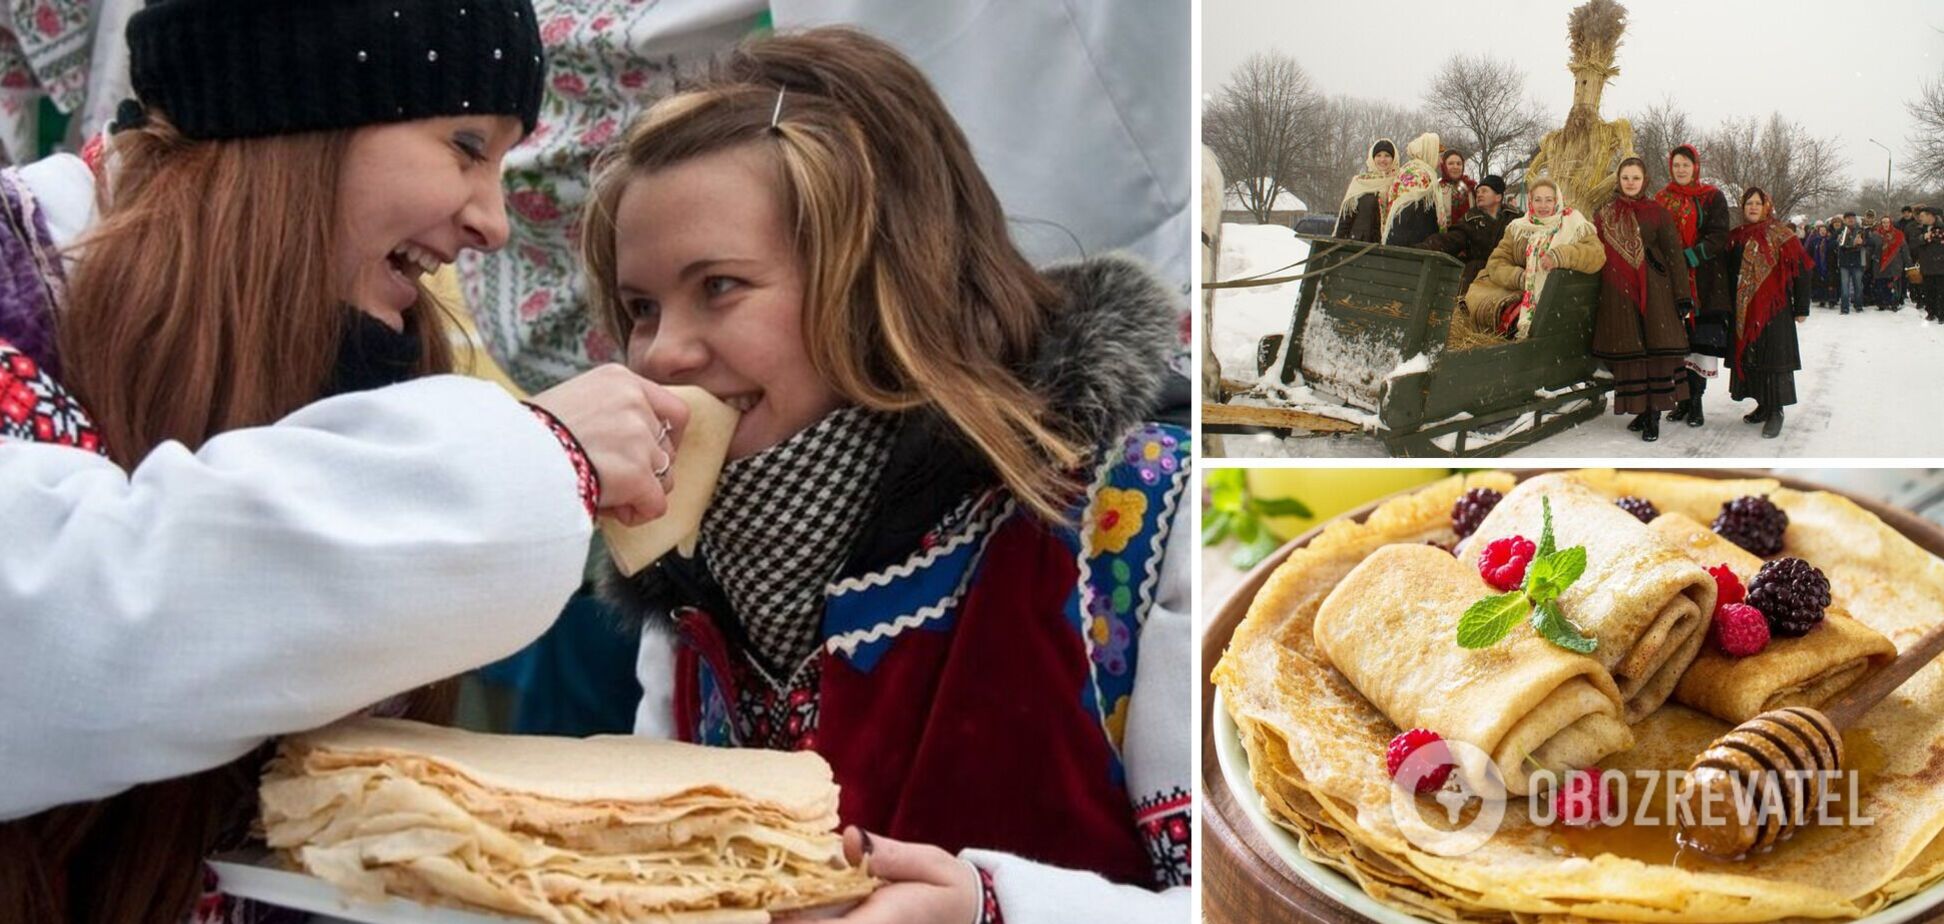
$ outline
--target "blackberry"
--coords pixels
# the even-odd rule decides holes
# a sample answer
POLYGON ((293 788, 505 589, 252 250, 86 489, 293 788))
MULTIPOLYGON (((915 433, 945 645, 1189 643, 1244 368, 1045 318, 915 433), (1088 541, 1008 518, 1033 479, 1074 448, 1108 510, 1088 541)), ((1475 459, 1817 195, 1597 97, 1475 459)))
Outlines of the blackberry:
POLYGON ((1812 630, 1824 619, 1824 612, 1830 601, 1830 584, 1822 572, 1804 560, 1797 558, 1781 558, 1764 564, 1748 584, 1746 603, 1759 609, 1767 620, 1774 635, 1799 638, 1812 630))
POLYGON ((1501 500, 1504 495, 1493 489, 1483 487, 1470 489, 1454 504, 1451 515, 1453 528, 1460 539, 1470 536, 1501 500))
POLYGON ((1788 523, 1788 516, 1765 497, 1755 496, 1744 496, 1723 504, 1721 512, 1712 523, 1712 529, 1718 534, 1757 556, 1766 557, 1779 553, 1783 546, 1783 535, 1788 523))
POLYGON ((1652 502, 1644 498, 1634 496, 1620 497, 1616 502, 1618 506, 1638 519, 1643 523, 1650 523, 1659 516, 1659 512, 1652 502))

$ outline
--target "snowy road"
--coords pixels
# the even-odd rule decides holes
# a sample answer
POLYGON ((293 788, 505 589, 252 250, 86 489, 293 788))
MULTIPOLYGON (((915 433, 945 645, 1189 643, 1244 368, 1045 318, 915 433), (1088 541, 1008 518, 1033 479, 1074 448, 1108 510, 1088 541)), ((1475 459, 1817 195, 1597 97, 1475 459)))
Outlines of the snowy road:
MULTIPOLYGON (((1648 445, 1623 428, 1627 418, 1609 414, 1514 453, 1525 457, 1582 458, 1636 457, 1733 459, 1944 456, 1944 426, 1937 409, 1944 401, 1944 325, 1927 324, 1913 306, 1901 311, 1842 316, 1834 309, 1816 309, 1798 329, 1805 368, 1795 377, 1799 403, 1788 408, 1783 435, 1773 440, 1760 437, 1760 427, 1740 420, 1754 402, 1730 402, 1725 375, 1710 384, 1705 401, 1707 424, 1699 429, 1663 422, 1661 441, 1648 445)), ((1285 331, 1297 288, 1294 284, 1267 289, 1226 290, 1217 294, 1212 344, 1229 378, 1252 379, 1254 342, 1261 334, 1285 331)), ((1358 435, 1275 440, 1265 436, 1209 436, 1209 447, 1227 457, 1366 457, 1387 455, 1375 436, 1358 435)), ((1225 224, 1221 279, 1255 275, 1302 258, 1303 248, 1287 228, 1225 224)))

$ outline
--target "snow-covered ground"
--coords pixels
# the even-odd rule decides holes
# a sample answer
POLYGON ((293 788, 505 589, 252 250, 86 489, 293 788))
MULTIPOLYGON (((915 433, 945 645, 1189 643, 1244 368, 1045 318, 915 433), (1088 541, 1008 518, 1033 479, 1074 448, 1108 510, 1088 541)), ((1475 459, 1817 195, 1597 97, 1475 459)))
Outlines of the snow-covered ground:
MULTIPOLYGON (((1225 378, 1236 381, 1255 381, 1256 343, 1265 334, 1288 332, 1301 282, 1270 286, 1219 290, 1214 294, 1212 346, 1225 378)), ((1225 281, 1266 274, 1282 276, 1299 274, 1304 267, 1282 268, 1307 257, 1308 243, 1297 239, 1292 228, 1280 226, 1228 223, 1223 225, 1218 279, 1225 281)))
MULTIPOLYGON (((1841 315, 1834 309, 1817 308, 1798 328, 1804 367, 1795 380, 1799 403, 1787 408, 1785 428, 1778 439, 1762 439, 1759 426, 1741 421, 1754 403, 1730 401, 1725 372, 1710 385, 1704 401, 1707 424, 1699 429, 1663 421, 1660 441, 1648 445, 1624 428, 1628 418, 1609 413, 1513 454, 1531 457, 1799 458, 1944 456, 1944 424, 1940 424, 1935 397, 1944 397, 1944 325, 1928 324, 1913 306, 1900 311, 1841 315)), ((1212 344, 1228 379, 1253 380, 1255 342, 1261 334, 1286 332, 1298 284, 1266 288, 1219 291, 1216 296, 1212 344)), ((1367 457, 1387 455, 1380 440, 1366 433, 1275 440, 1267 436, 1209 435, 1211 452, 1230 457, 1367 457)), ((1225 224, 1220 279, 1257 275, 1302 258, 1307 249, 1286 228, 1225 224)))

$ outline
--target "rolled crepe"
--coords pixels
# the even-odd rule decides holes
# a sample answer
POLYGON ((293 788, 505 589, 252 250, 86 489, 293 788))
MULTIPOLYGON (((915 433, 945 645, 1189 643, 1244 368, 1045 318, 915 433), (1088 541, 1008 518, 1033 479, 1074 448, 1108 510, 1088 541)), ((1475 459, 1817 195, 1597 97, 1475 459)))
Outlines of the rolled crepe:
POLYGON ((1488 543, 1516 534, 1538 543, 1542 530, 1542 498, 1550 498, 1556 548, 1586 547, 1586 571, 1559 599, 1561 610, 1580 630, 1598 641, 1592 656, 1609 669, 1624 701, 1626 722, 1637 723, 1664 703, 1697 655, 1707 633, 1716 598, 1716 585, 1703 568, 1611 501, 1567 475, 1551 474, 1530 478, 1506 495, 1467 542, 1462 558, 1473 570, 1488 543))
MULTIPOLYGON (((1737 725, 1765 711, 1792 706, 1821 707, 1876 667, 1896 657, 1896 648, 1888 638, 1853 618, 1833 603, 1820 625, 1802 637, 1774 636, 1763 652, 1743 658, 1732 657, 1707 644, 1675 688, 1675 701, 1737 725)), ((1708 567, 1726 564, 1746 586, 1764 561, 1692 519, 1677 513, 1659 516, 1650 526, 1699 564, 1708 567)))
MULTIPOLYGON (((1523 622, 1498 644, 1484 649, 1462 649, 1455 640, 1459 618, 1473 602, 1496 593, 1478 574, 1442 550, 1428 545, 1392 545, 1378 549, 1347 575, 1324 600, 1315 620, 1314 635, 1319 648, 1358 691, 1401 729, 1424 727, 1449 739, 1470 743, 1491 756, 1509 793, 1521 795, 1531 791, 1530 775, 1541 767, 1557 771, 1583 767, 1633 744, 1632 731, 1623 719, 1621 696, 1607 670, 1596 659, 1550 644, 1523 622)), ((1458 754, 1460 771, 1475 792, 1489 793, 1485 767, 1458 754)))

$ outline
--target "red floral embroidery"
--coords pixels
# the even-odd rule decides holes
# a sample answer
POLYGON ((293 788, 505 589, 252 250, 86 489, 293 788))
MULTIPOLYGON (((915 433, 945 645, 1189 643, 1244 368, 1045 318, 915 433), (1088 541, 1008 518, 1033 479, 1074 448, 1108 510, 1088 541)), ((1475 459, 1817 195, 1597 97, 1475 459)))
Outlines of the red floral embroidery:
POLYGON ((98 431, 85 411, 67 390, 44 372, 34 360, 4 340, 0 340, 0 439, 15 439, 71 446, 105 455, 105 449, 98 431))
POLYGON ((509 206, 519 215, 529 221, 539 223, 548 223, 561 219, 562 213, 555 202, 546 193, 536 190, 522 190, 511 194, 507 197, 509 206))
POLYGON ((522 319, 530 321, 536 318, 545 311, 552 301, 553 293, 547 290, 539 290, 528 296, 520 305, 519 312, 522 319))
POLYGON ((579 75, 567 73, 556 75, 552 84, 555 90, 570 97, 580 97, 586 93, 586 83, 579 75))
POLYGON ((578 439, 551 413, 537 405, 526 405, 557 439, 568 456, 577 476, 577 488, 586 511, 591 519, 597 515, 600 485, 598 476, 578 439))
POLYGON ((574 18, 570 16, 559 16, 551 20, 542 28, 541 37, 544 45, 549 46, 558 45, 572 33, 575 26, 574 18))
POLYGON ((1149 853, 1157 883, 1162 888, 1192 885, 1192 863, 1190 821, 1192 799, 1185 790, 1178 788, 1136 804, 1136 822, 1149 853))
POLYGON ((619 127, 613 118, 607 118, 600 121, 584 132, 580 140, 584 144, 592 147, 596 147, 604 145, 613 139, 619 127))
POLYGON ((977 868, 981 886, 982 898, 979 918, 976 924, 1005 924, 992 874, 983 868, 977 868))

